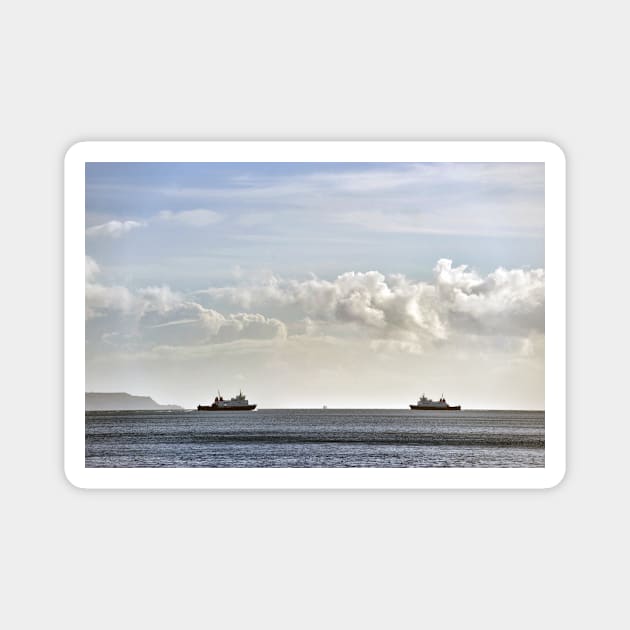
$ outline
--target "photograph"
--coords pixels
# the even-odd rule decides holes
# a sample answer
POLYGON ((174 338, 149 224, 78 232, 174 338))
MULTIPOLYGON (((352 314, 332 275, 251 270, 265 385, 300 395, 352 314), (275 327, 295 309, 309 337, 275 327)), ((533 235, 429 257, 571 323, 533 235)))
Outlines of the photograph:
POLYGON ((625 555, 630 527, 625 446, 630 440, 623 402, 628 338, 625 259, 630 213, 624 210, 630 128, 628 7, 622 2, 318 2, 62 2, 4 2, 3 143, 4 258, 3 349, 5 360, 3 432, 4 586, 0 626, 9 630, 168 630, 204 627, 220 630, 407 630, 613 629, 627 627, 625 555))
POLYGON ((137 161, 84 161, 85 351, 84 468, 93 469, 546 469, 545 368, 545 161, 279 161, 137 161))

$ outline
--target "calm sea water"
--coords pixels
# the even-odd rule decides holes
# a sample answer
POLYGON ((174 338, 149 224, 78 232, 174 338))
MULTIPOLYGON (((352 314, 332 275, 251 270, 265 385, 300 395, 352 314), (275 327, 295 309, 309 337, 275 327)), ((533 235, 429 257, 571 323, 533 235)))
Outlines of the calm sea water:
POLYGON ((253 412, 142 411, 86 412, 86 467, 544 467, 544 411, 483 411, 438 412, 399 410, 261 410, 253 412))

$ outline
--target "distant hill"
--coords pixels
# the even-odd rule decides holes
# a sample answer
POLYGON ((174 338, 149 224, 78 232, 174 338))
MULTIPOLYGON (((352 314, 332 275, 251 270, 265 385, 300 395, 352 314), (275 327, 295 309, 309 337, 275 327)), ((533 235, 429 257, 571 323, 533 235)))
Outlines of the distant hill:
POLYGON ((178 410, 183 408, 177 405, 164 405, 156 403, 150 396, 137 396, 122 392, 108 393, 85 392, 85 407, 86 411, 123 410, 178 410))

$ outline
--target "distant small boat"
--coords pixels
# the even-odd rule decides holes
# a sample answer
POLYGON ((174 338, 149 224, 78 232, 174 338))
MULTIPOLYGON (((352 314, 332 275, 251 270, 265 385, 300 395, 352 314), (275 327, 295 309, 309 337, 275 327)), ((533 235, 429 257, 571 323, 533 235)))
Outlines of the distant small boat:
POLYGON ((426 410, 437 411, 448 410, 452 411, 461 410, 461 405, 454 406, 448 405, 443 395, 438 402, 428 398, 423 393, 417 403, 418 404, 409 404, 411 410, 426 410))
POLYGON ((256 408, 257 404, 250 404, 246 397, 239 390, 239 394, 229 400, 225 401, 219 392, 211 405, 198 405, 197 410, 200 411, 252 411, 256 408))
POLYGON ((327 410, 329 408, 325 405, 323 405, 323 410, 327 410))

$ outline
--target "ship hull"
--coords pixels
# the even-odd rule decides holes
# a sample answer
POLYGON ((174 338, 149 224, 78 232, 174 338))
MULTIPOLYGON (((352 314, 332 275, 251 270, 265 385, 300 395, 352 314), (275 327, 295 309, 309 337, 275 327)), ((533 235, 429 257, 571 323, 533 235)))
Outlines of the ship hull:
POLYGON ((234 411, 251 411, 255 410, 257 405, 254 404, 252 405, 233 406, 227 407, 212 406, 202 405, 198 405, 197 410, 200 411, 225 412, 234 411))
POLYGON ((416 410, 439 411, 456 411, 461 410, 461 405, 455 406, 445 406, 447 407, 442 406, 422 405, 423 406, 417 405, 409 405, 411 410, 416 410))

